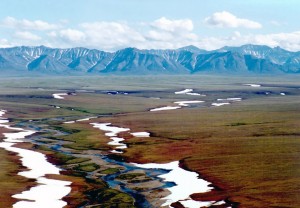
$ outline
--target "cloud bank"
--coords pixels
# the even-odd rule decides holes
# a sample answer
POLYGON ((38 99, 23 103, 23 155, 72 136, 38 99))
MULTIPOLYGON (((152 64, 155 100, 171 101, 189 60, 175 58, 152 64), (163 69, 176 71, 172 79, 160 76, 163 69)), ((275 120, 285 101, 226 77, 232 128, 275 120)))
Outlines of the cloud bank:
POLYGON ((262 28, 262 26, 260 23, 250 20, 236 17, 236 16, 226 11, 221 11, 223 12, 217 12, 213 14, 209 17, 205 18, 204 22, 212 26, 224 28, 239 28, 258 29, 262 28))
POLYGON ((245 44, 256 44, 267 45, 272 47, 279 46, 288 50, 296 51, 300 49, 300 31, 296 31, 287 33, 260 34, 259 32, 262 28, 262 24, 248 19, 238 17, 226 11, 214 13, 208 17, 198 22, 194 22, 190 19, 170 19, 166 17, 162 17, 152 21, 153 22, 132 23, 117 21, 104 21, 84 22, 71 26, 67 20, 56 23, 52 23, 40 20, 17 19, 13 17, 7 17, 0 21, 0 32, 5 35, 0 36, 0 47, 8 47, 22 45, 45 45, 51 47, 67 48, 70 47, 82 47, 93 48, 108 51, 113 51, 127 47, 134 47, 142 49, 174 49, 189 45, 194 45, 200 48, 210 50, 219 48, 225 46, 237 46, 245 44), (205 35, 205 30, 215 31, 214 35, 205 35), (223 30, 232 31, 225 36, 221 35, 223 30), (239 32, 238 29, 243 29, 243 33, 239 32), (249 31, 257 31, 253 34, 249 31))

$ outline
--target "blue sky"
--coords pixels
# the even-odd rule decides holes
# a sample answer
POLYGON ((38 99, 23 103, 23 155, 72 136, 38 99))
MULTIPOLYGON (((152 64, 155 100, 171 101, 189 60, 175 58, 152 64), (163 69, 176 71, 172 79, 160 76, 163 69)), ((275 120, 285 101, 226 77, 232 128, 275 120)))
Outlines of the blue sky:
POLYGON ((209 49, 216 49, 226 45, 259 44, 264 44, 272 47, 279 46, 292 51, 300 50, 300 26, 299 22, 300 16, 299 10, 300 6, 300 1, 294 0, 183 0, 83 0, 0 0, 0 47, 7 47, 23 45, 33 46, 38 45, 45 45, 51 47, 85 47, 111 51, 126 47, 135 47, 143 49, 158 48, 177 48, 188 45, 194 45, 200 48, 209 49))

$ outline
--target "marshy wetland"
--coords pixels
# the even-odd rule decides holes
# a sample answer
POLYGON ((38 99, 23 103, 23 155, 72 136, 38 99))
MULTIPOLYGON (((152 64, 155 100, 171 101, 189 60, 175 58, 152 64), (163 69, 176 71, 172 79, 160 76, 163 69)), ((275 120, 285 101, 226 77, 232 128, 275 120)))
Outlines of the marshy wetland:
MULTIPOLYGON (((54 199, 64 203, 61 207, 173 207, 300 207, 299 191, 300 187, 300 85, 298 76, 266 77, 233 77, 203 75, 201 76, 154 76, 120 77, 116 76, 100 77, 71 77, 1 78, 0 86, 0 110, 5 110, 0 119, 8 119, 9 126, 36 133, 25 136, 23 143, 13 144, 15 148, 27 150, 45 155, 48 162, 61 171, 57 174, 44 174, 45 180, 69 182, 63 186, 70 186, 70 192, 54 199)), ((0 166, 0 180, 5 182, 0 190, 1 196, 0 207, 17 207, 18 202, 26 199, 13 196, 48 183, 34 178, 27 178, 17 173, 31 169, 22 162, 22 156, 8 149, 0 148, 0 155, 2 159, 0 166)), ((2 126, 0 130, 1 143, 5 143, 7 133, 16 133, 14 129, 9 129, 2 126)), ((61 186, 57 186, 57 193, 61 190, 61 186)))

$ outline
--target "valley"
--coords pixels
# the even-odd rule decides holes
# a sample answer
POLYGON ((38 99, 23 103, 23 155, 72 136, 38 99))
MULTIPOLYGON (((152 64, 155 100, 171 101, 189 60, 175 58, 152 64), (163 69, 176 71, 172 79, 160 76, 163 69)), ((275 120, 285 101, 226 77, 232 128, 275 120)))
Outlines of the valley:
MULTIPOLYGON (((69 181, 71 192, 60 199, 69 207, 179 207, 299 207, 300 202, 297 192, 300 180, 299 174, 300 104, 300 88, 298 76, 250 76, 174 75, 172 76, 93 76, 71 77, 1 78, 0 99, 0 109, 6 112, 0 119, 8 119, 10 126, 37 132, 27 136, 18 148, 39 152, 47 156, 47 161, 61 170, 59 175, 47 174, 47 178, 54 180, 69 181), (192 184, 186 184, 187 178, 193 179, 192 184)), ((11 196, 35 186, 37 181, 24 178, 16 173, 24 169, 18 155, 0 148, 0 153, 4 159, 0 173, 1 181, 7 181, 6 192, 2 194, 6 201, 0 201, 0 206, 10 207, 19 200, 11 196)), ((1 128, 1 140, 5 139, 3 133, 9 133, 10 129, 1 128)))

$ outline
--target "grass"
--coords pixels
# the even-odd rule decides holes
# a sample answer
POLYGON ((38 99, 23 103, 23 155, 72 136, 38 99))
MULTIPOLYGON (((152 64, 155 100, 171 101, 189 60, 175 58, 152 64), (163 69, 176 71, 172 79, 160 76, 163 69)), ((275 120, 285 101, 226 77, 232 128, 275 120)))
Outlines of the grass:
POLYGON ((94 163, 81 163, 83 164, 79 164, 73 168, 78 171, 88 172, 92 172, 100 168, 100 166, 94 163))
POLYGON ((1 159, 0 168, 0 177, 1 185, 0 192, 1 198, 0 203, 0 207, 12 207, 12 206, 17 200, 11 197, 14 193, 19 193, 26 190, 28 186, 32 186, 35 184, 27 179, 21 176, 16 175, 20 167, 18 160, 18 158, 12 154, 8 153, 4 150, 0 148, 0 155, 1 159))
MULTIPOLYGON (((126 160, 143 163, 150 162, 168 162, 181 159, 183 167, 197 172, 205 179, 214 183, 220 190, 210 194, 194 194, 193 198, 198 200, 213 197, 227 198, 233 201, 240 203, 240 207, 300 207, 300 198, 298 193, 300 181, 299 144, 300 127, 299 77, 237 77, 213 77, 205 76, 139 77, 104 77, 48 78, 0 79, 0 109, 7 109, 9 118, 15 118, 15 122, 23 120, 61 117, 68 119, 102 115, 96 122, 108 122, 137 131, 149 131, 154 135, 150 138, 133 138, 125 134, 126 142, 129 147, 123 155, 126 160), (150 108, 172 104, 172 102, 192 98, 185 95, 177 96, 172 92, 192 87, 197 92, 206 93, 208 97, 194 98, 206 101, 205 105, 219 98, 242 97, 243 101, 232 105, 215 108, 197 108, 163 112, 145 112, 150 108), (51 95, 61 89, 74 90, 95 90, 96 92, 78 92, 76 96, 67 96, 65 100, 52 100, 51 95), (129 95, 103 95, 102 90, 113 90, 130 91, 129 95), (262 83, 269 86, 256 89, 242 86, 243 83, 262 83), (267 96, 257 91, 272 91, 272 96, 267 96), (49 106, 49 101, 54 105, 61 106, 60 110, 49 106), (287 92, 288 96, 277 95, 282 91, 287 92), (163 97, 159 101, 148 97, 163 97)), ((71 165, 79 168, 65 171, 74 183, 69 200, 69 207, 78 207, 82 203, 89 201, 93 207, 133 207, 133 198, 116 190, 109 189, 102 181, 88 181, 80 171, 89 172, 96 168, 87 160, 56 154, 56 160, 66 166, 71 165)), ((60 124, 50 121, 46 124, 71 134, 56 138, 72 142, 64 146, 79 151, 93 149, 108 151, 110 147, 106 144, 109 140, 103 133, 86 122, 71 124, 60 124)), ((26 183, 23 179, 9 178, 7 174, 15 171, 19 167, 8 157, 3 157, 0 167, 1 181, 8 181, 7 186, 2 191, 10 190, 13 194, 26 183)), ((112 168, 103 171, 108 174, 118 171, 112 168)))
MULTIPOLYGON (((125 126, 130 125, 134 129, 150 129, 155 137, 143 139, 142 144, 140 138, 126 140, 129 147, 124 156, 130 161, 143 163, 152 162, 167 162, 177 160, 183 160, 183 166, 191 170, 197 171, 203 178, 214 183, 222 190, 222 196, 233 201, 241 203, 240 207, 300 207, 300 200, 298 192, 300 185, 300 165, 299 161, 300 153, 299 137, 300 133, 300 118, 299 99, 295 98, 288 103, 283 103, 278 97, 278 102, 266 104, 257 101, 248 106, 246 102, 242 105, 233 105, 220 108, 198 109, 189 109, 177 111, 124 115, 113 118, 105 119, 105 122, 111 122, 116 125, 125 126)), ((194 199, 200 199, 204 196, 200 194, 194 194, 194 199)))
POLYGON ((58 138, 63 140, 73 142, 70 144, 66 144, 63 146, 76 150, 84 150, 95 149, 106 150, 108 149, 107 142, 110 140, 106 137, 105 137, 103 133, 97 129, 92 127, 93 126, 88 123, 78 123, 70 125, 66 124, 62 127, 67 131, 74 131, 75 128, 77 132, 69 135, 63 136, 58 137, 58 138))
MULTIPOLYGON (((77 158, 70 156, 63 156, 63 154, 56 153, 46 147, 40 146, 39 149, 45 154, 47 154, 51 161, 63 165, 64 167, 63 175, 55 175, 51 176, 51 178, 64 180, 68 181, 72 181, 72 191, 69 195, 63 198, 68 202, 67 208, 80 207, 84 206, 87 207, 110 207, 114 207, 127 208, 131 208, 135 207, 133 198, 129 195, 113 189, 110 189, 106 183, 100 179, 86 177, 87 175, 86 173, 94 171, 100 168, 100 166, 94 163, 88 163, 89 158, 77 158)), ((113 168, 110 170, 111 172, 113 168)))
POLYGON ((127 174, 122 174, 117 177, 118 180, 124 180, 128 182, 126 183, 139 183, 149 181, 153 180, 152 179, 144 174, 145 173, 125 173, 127 174))
POLYGON ((120 171, 120 169, 116 168, 109 168, 107 169, 106 169, 100 172, 100 173, 105 175, 114 174, 120 171))
POLYGON ((69 165, 70 164, 74 164, 86 162, 91 160, 88 158, 73 158, 75 159, 71 159, 67 161, 66 162, 65 164, 69 165))

